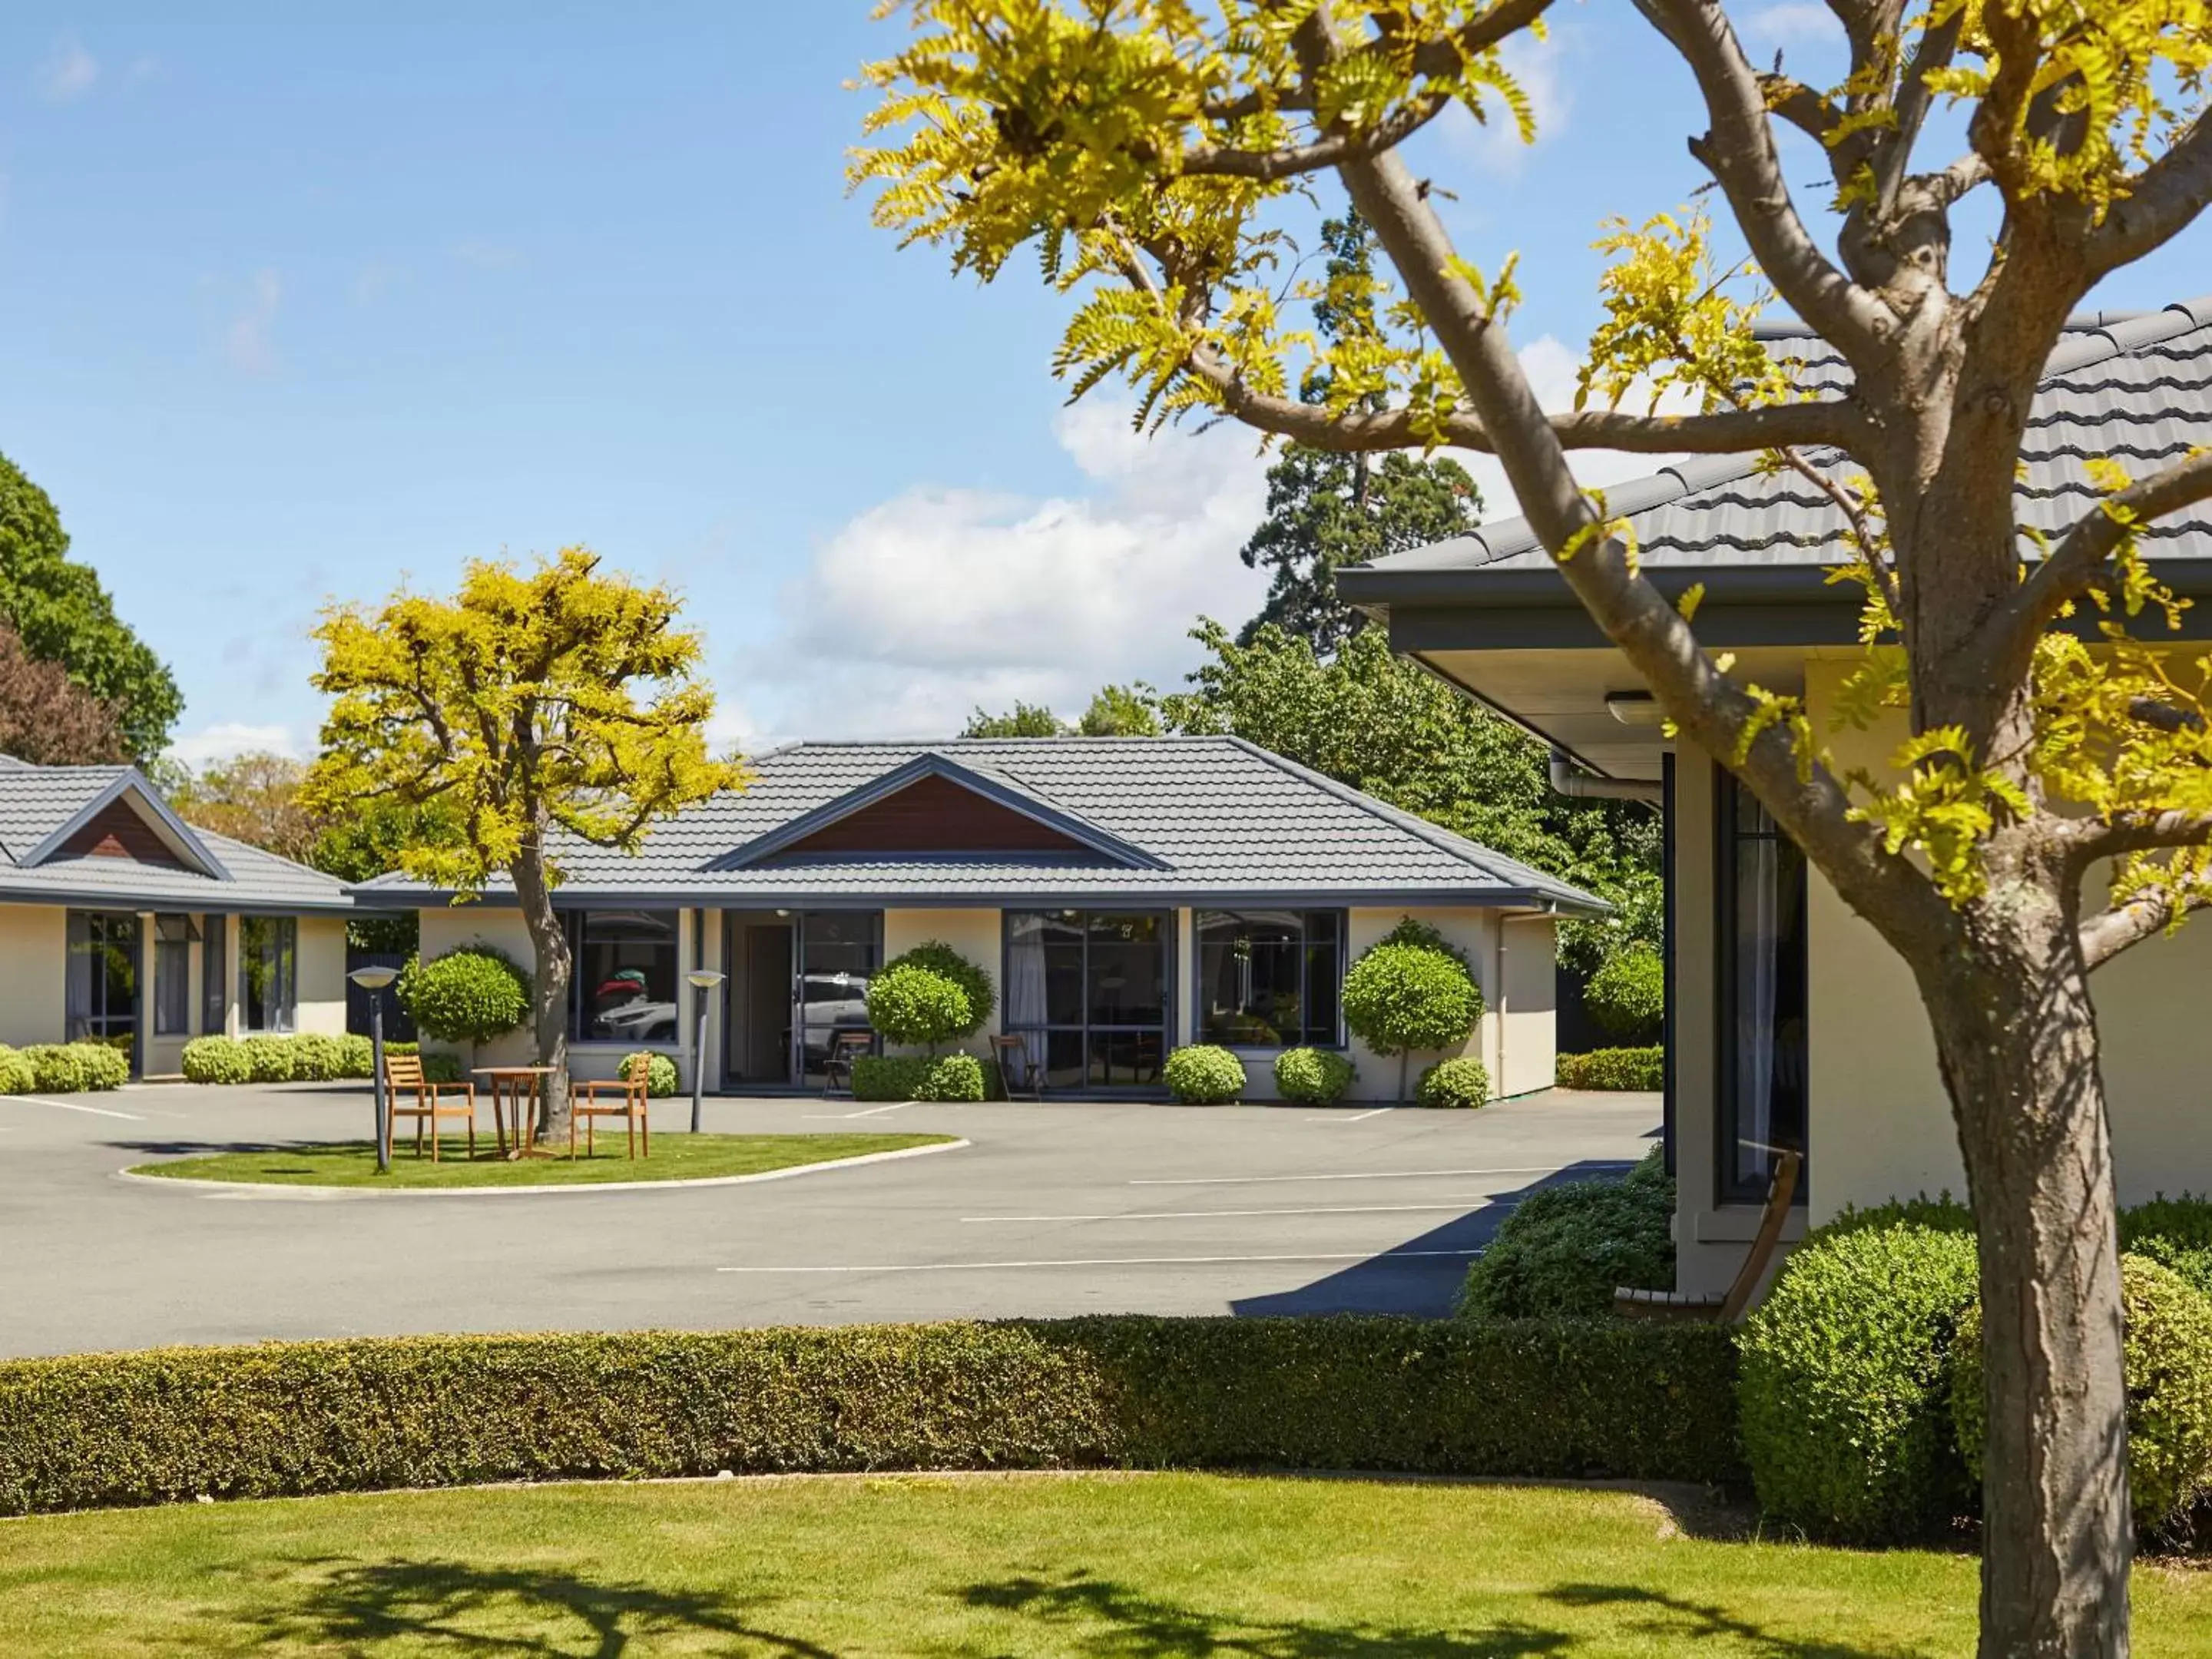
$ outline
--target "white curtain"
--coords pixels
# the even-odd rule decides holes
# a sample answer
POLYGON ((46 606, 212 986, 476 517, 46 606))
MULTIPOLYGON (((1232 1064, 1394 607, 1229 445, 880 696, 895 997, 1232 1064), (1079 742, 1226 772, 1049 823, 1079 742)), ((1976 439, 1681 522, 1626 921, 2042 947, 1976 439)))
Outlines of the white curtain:
POLYGON ((1779 843, 1771 838, 1739 840, 1736 848, 1737 1003, 1739 1023, 1736 1046, 1739 1065, 1737 1176, 1747 1180, 1760 1177, 1770 1166, 1777 1048, 1776 1004, 1783 900, 1779 879, 1779 843))
MULTIPOLYGON (((1046 918, 1034 914, 1013 913, 1009 917, 1005 995, 1005 1027, 1011 1033, 1041 1032, 1047 1022, 1046 957, 1044 946, 1046 918)), ((1042 1048, 1030 1058, 1042 1065, 1042 1048)))

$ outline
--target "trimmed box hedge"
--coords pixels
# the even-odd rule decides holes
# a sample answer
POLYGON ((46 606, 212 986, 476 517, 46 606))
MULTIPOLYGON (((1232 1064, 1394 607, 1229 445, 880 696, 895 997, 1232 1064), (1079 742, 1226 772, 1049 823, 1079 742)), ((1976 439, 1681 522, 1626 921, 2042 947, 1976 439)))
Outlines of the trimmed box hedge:
POLYGON ((1730 1336, 1711 1327, 1568 1321, 1455 1323, 1376 1317, 1238 1320, 1109 1316, 1065 1321, 681 1333, 381 1339, 78 1356, 0 1364, 0 1513, 532 1480, 906 1469, 1264 1467, 1470 1474, 1738 1480, 1730 1336))
POLYGON ((1619 1048, 1594 1050, 1581 1054, 1558 1054, 1555 1061, 1555 1083, 1559 1087, 1596 1091, 1658 1091, 1663 1087, 1663 1049, 1658 1046, 1644 1048, 1619 1048))

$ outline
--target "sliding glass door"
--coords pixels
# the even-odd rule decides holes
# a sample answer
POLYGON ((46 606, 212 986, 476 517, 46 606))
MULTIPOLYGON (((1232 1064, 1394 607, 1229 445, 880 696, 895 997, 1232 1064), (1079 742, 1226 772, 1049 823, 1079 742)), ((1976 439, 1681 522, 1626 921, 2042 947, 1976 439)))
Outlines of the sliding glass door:
POLYGON ((879 912, 800 912, 795 918, 794 1030, 799 1039, 793 1047, 796 1079, 805 1088, 821 1088, 826 1081, 823 1071, 837 1032, 869 1029, 866 1000, 868 983, 880 963, 883 915, 879 912))
POLYGON ((137 917, 133 914, 70 911, 67 916, 65 1030, 68 1040, 101 1042, 117 1048, 138 1070, 137 1038, 140 1016, 140 933, 137 917))
POLYGON ((1167 1045, 1174 924, 1169 913, 1009 912, 1005 916, 1004 1030, 1024 1038, 1032 1060, 1042 1064, 1046 1088, 1069 1091, 1129 1091, 1158 1087, 1167 1045))

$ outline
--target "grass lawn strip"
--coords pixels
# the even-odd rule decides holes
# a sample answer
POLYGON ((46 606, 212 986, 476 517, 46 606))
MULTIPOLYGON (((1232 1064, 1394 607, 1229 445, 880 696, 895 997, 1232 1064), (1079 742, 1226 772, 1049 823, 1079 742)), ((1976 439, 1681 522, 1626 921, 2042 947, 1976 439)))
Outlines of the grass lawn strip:
POLYGON ((959 1145, 957 1137, 930 1134, 829 1133, 698 1134, 665 1132, 654 1138, 650 1158, 630 1159, 619 1135, 600 1138, 596 1156, 558 1157, 510 1162, 496 1157, 489 1138, 480 1133, 474 1161, 447 1140, 438 1163, 416 1158, 409 1143, 395 1147, 388 1176, 375 1172, 373 1143, 368 1140, 248 1147, 134 1166, 127 1174, 169 1180, 376 1191, 446 1191, 664 1182, 756 1176, 870 1156, 959 1145))
MULTIPOLYGON (((1628 1493, 1553 1488, 1176 1474, 1133 1476, 919 1476, 499 1488, 201 1505, 0 1521, 0 1654, 455 1654, 1091 1655, 1240 1655, 1291 1659, 1570 1654, 1864 1656, 1958 1655, 1973 1647, 1977 1563, 1966 1553, 1865 1553, 1683 1536, 1658 1503, 1628 1493)), ((2135 1583, 2136 1651, 2153 1657, 2212 1654, 2212 1573, 2145 1566, 2135 1583)))

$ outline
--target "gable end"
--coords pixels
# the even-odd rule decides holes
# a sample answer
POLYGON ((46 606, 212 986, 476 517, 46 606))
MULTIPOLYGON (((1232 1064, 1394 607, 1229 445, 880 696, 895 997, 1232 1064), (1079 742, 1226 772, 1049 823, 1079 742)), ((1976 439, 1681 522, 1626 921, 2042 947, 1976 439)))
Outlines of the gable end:
POLYGON ((1096 854, 1086 844, 1045 823, 995 802, 945 776, 929 774, 777 849, 775 857, 899 854, 1041 853, 1096 854))
POLYGON ((190 868, 124 798, 117 798, 98 811, 64 842, 57 852, 64 857, 100 857, 121 859, 144 865, 181 870, 190 868))

